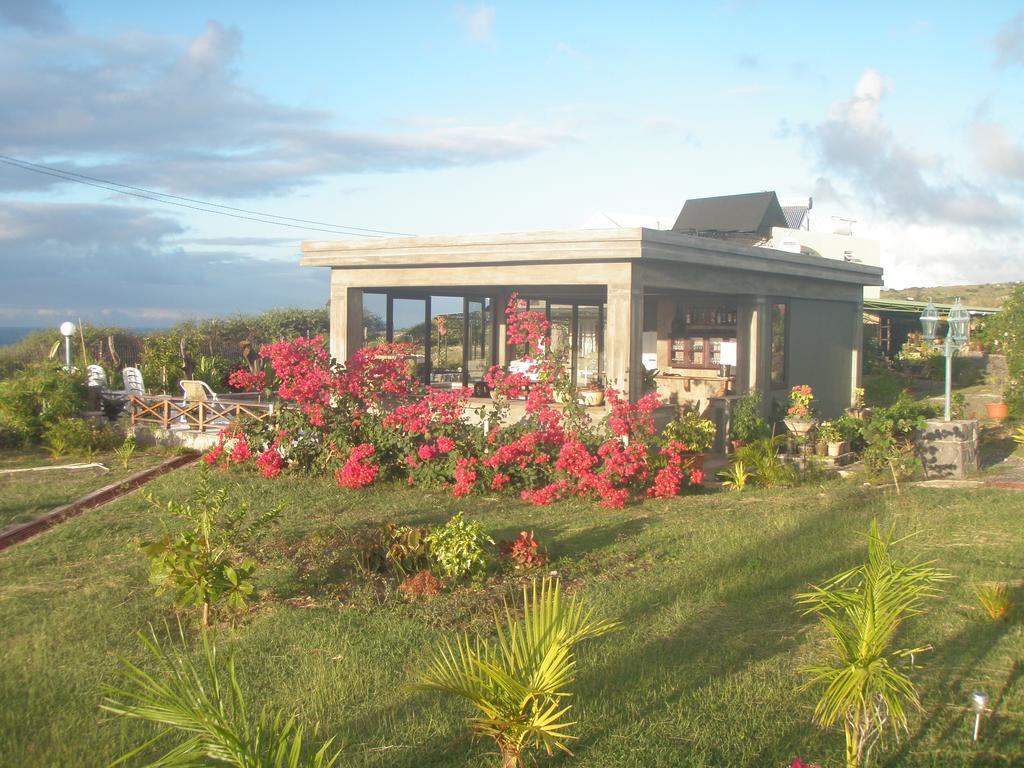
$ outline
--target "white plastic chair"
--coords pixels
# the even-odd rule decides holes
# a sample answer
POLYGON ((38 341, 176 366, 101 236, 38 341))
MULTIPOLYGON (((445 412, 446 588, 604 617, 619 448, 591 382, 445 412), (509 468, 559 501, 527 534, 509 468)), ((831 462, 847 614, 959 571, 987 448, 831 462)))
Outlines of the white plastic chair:
POLYGON ((122 371, 125 395, 143 397, 146 393, 142 373, 137 367, 125 367, 122 371))
POLYGON ((95 387, 103 389, 108 389, 108 382, 106 373, 103 367, 97 364, 92 364, 87 366, 86 371, 86 385, 89 387, 95 387))

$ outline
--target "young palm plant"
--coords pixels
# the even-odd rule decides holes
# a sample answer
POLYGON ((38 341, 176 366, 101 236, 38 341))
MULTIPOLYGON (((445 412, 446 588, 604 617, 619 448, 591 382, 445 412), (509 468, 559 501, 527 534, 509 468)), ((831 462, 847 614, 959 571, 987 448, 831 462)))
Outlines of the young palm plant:
POLYGON ((828 658, 822 663, 805 669, 812 677, 803 688, 824 685, 825 689, 813 713, 817 724, 827 728, 841 721, 845 732, 847 768, 866 768, 872 751, 888 727, 897 737, 908 730, 908 710, 919 706, 916 690, 908 675, 896 665, 897 660, 922 652, 928 647, 893 649, 894 637, 907 619, 923 612, 925 600, 938 595, 937 583, 950 576, 930 563, 900 563, 891 557, 892 532, 885 536, 879 533, 877 522, 873 520, 868 535, 868 563, 836 575, 821 586, 812 586, 811 591, 797 596, 798 603, 806 607, 805 614, 817 615, 830 634, 828 658))
POLYGON ((158 735, 119 758, 111 765, 118 765, 139 755, 174 733, 186 738, 146 765, 152 768, 192 768, 196 766, 233 766, 237 768, 330 768, 339 761, 340 753, 328 754, 333 739, 327 741, 312 756, 303 748, 304 732, 294 716, 286 718, 264 708, 255 719, 251 717, 236 677, 234 659, 228 658, 226 679, 220 671, 216 647, 204 633, 204 660, 199 668, 184 654, 163 649, 154 633, 151 639, 139 634, 155 661, 158 671, 152 674, 124 661, 122 687, 108 686, 101 708, 118 716, 154 723, 165 727, 158 735))
POLYGON ((574 738, 567 730, 575 721, 569 721, 571 686, 575 678, 576 664, 573 647, 581 641, 607 634, 619 628, 618 623, 600 620, 575 596, 570 600, 563 600, 558 579, 534 580, 531 588, 524 587, 523 617, 515 617, 506 603, 504 621, 496 615, 497 641, 493 643, 478 637, 472 642, 466 634, 452 642, 445 641, 426 670, 412 686, 416 689, 438 690, 460 697, 475 707, 479 715, 470 719, 470 729, 476 733, 494 739, 500 752, 503 768, 522 768, 527 750, 539 745, 550 755, 556 749, 571 754, 566 742, 574 738))

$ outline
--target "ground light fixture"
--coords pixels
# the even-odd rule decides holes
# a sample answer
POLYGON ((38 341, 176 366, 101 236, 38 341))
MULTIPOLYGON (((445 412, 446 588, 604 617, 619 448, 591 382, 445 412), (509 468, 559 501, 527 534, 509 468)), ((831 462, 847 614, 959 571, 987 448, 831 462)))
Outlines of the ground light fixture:
POLYGON ((969 329, 970 316, 958 297, 952 306, 947 317, 948 330, 944 342, 939 342, 936 335, 940 312, 930 300, 920 316, 920 320, 925 341, 942 349, 945 359, 945 390, 944 421, 951 421, 952 358, 956 351, 965 345, 969 329))
POLYGON ((986 712, 989 701, 989 697, 985 692, 976 691, 971 694, 971 705, 975 715, 975 719, 973 731, 973 740, 978 742, 979 738, 981 717, 986 712))
POLYGON ((71 337, 76 333, 76 327, 74 323, 69 321, 64 321, 59 328, 60 332, 64 338, 65 345, 65 364, 66 370, 71 371, 71 337))

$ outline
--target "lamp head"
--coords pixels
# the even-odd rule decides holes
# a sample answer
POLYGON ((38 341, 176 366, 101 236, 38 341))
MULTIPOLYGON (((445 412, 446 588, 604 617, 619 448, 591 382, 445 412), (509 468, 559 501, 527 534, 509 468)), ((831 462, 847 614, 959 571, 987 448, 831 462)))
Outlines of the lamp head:
POLYGON ((963 306, 959 298, 957 298, 949 313, 948 319, 949 327, 954 343, 961 345, 966 342, 969 329, 970 315, 963 306))
POLYGON ((61 324, 59 329, 61 334, 66 337, 72 336, 76 331, 76 327, 74 323, 69 321, 66 321, 61 324))
POLYGON ((989 697, 986 693, 978 691, 972 692, 971 699, 972 707, 975 712, 982 713, 986 710, 989 701, 989 697))
POLYGON ((922 313, 920 318, 924 339, 930 342, 936 338, 936 331, 939 320, 939 314, 937 309, 933 303, 929 301, 922 313))

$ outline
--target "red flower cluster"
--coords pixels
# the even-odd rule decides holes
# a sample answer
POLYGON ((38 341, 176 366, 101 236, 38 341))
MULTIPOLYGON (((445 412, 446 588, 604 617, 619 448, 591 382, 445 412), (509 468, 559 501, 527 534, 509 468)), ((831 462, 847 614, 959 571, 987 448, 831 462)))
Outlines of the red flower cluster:
POLYGON ((230 456, 231 463, 240 463, 250 458, 252 454, 247 441, 244 435, 239 435, 235 440, 230 456))
POLYGON ((276 446, 272 446, 260 454, 256 461, 256 465, 261 475, 265 478, 273 478, 280 474, 283 464, 283 460, 276 446))
POLYGON ((615 435, 632 439, 641 439, 654 435, 654 425, 652 413, 661 403, 660 397, 655 393, 648 393, 635 403, 631 403, 628 399, 622 398, 616 390, 608 388, 605 394, 611 406, 611 411, 608 418, 609 427, 615 435))
POLYGON ((457 423, 462 417, 465 403, 469 395, 469 390, 454 390, 448 391, 428 389, 425 395, 419 400, 410 404, 398 406, 384 417, 383 422, 384 427, 399 428, 409 434, 418 435, 429 435, 457 423))
POLYGON ((517 569, 522 569, 545 565, 548 561, 548 554, 541 550, 533 532, 522 531, 514 540, 502 543, 500 548, 502 553, 512 561, 517 569))
POLYGON ((546 347, 550 324, 547 319, 545 313, 527 310, 524 302, 520 300, 517 293, 513 293, 506 307, 506 337, 509 344, 526 344, 528 348, 530 357, 542 353, 546 347))
POLYGON ((295 401, 307 416, 313 426, 325 426, 324 409, 330 406, 336 383, 323 337, 318 336, 311 339, 299 338, 289 341, 281 341, 263 346, 260 351, 261 356, 268 357, 277 376, 281 381, 278 394, 283 398, 295 401))
POLYGON ((485 375, 484 380, 490 389, 500 396, 513 400, 522 398, 531 386, 531 379, 527 374, 520 372, 508 372, 496 365, 491 367, 485 375))
POLYGON ((470 494, 474 489, 478 477, 478 473, 475 468, 477 463, 475 458, 462 458, 457 460, 455 471, 455 484, 452 489, 453 496, 460 497, 470 494))
POLYGON ((240 369, 231 373, 228 378, 228 382, 230 387, 236 390, 243 391, 260 391, 264 389, 267 384, 265 371, 260 371, 253 373, 245 369, 240 369))
POLYGON ((336 480, 339 486, 352 489, 362 488, 373 483, 377 476, 380 469, 379 465, 368 461, 375 453, 374 446, 364 443, 352 448, 348 458, 342 468, 336 472, 336 480))
POLYGON ((386 398, 403 399, 418 394, 422 389, 422 385, 411 373, 411 361, 416 351, 415 345, 410 343, 387 343, 358 349, 349 359, 336 384, 338 393, 352 396, 364 405, 379 404, 386 398))

